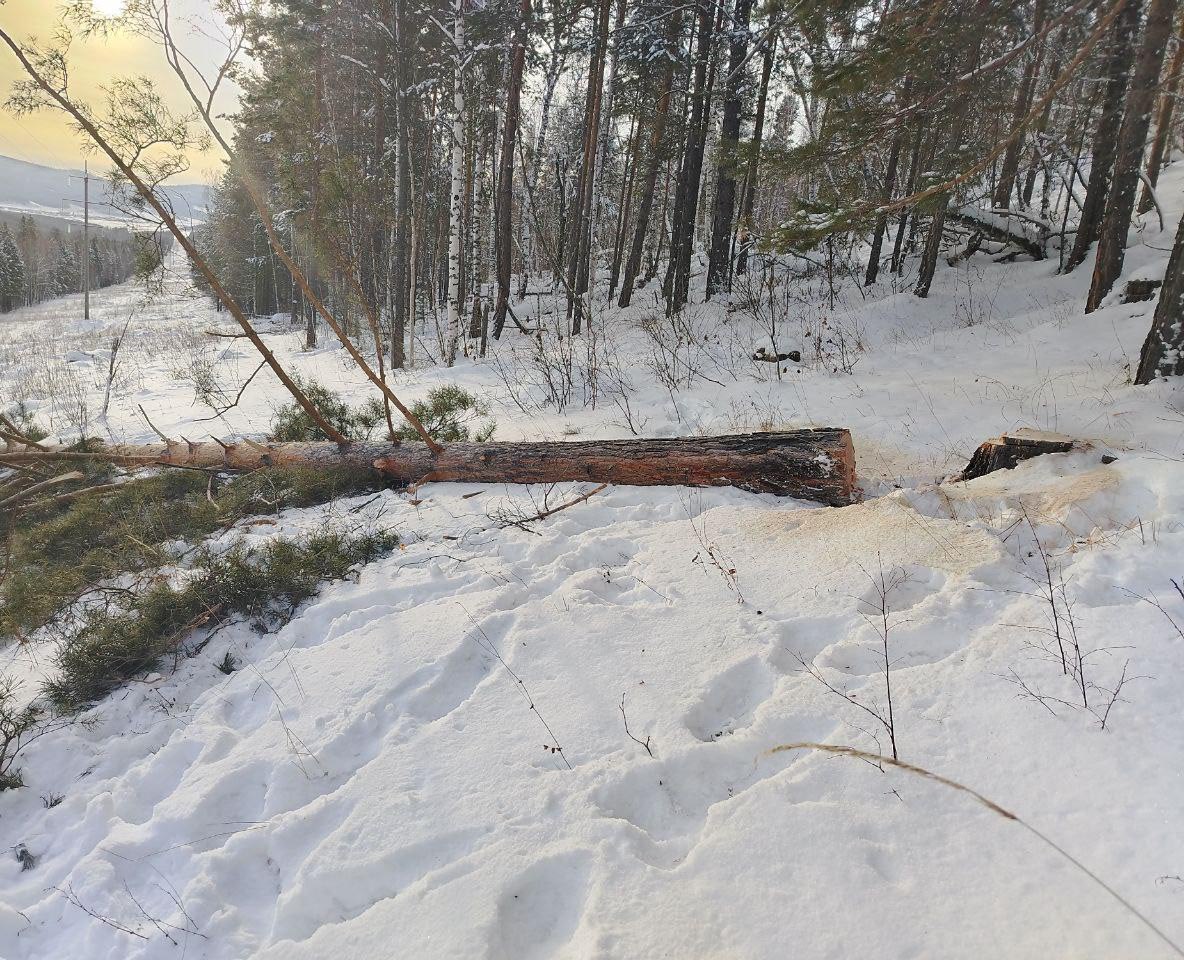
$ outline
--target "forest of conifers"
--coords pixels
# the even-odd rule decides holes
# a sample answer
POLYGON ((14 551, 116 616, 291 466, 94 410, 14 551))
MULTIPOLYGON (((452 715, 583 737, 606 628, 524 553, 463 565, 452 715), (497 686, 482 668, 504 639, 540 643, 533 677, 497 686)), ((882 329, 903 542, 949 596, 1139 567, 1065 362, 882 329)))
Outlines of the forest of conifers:
MULTIPOLYGON (((1087 310, 1095 308, 1118 278, 1132 215, 1156 208, 1155 182, 1171 150, 1175 100, 1184 56, 1176 0, 904 0, 753 3, 508 0, 446 4, 409 0, 278 0, 237 20, 240 41, 259 68, 243 74, 244 93, 232 143, 240 162, 228 166, 200 245, 236 298, 256 314, 301 309, 304 299, 268 241, 243 176, 266 186, 267 216, 318 295, 354 332, 369 325, 394 368, 404 366, 411 320, 435 329, 441 363, 477 351, 518 321, 513 304, 540 286, 566 296, 565 329, 577 334, 590 320, 592 288, 601 302, 627 304, 643 290, 675 313, 692 297, 717 297, 774 251, 831 286, 892 281, 926 297, 939 257, 958 259, 985 246, 1001 257, 1055 257, 1063 271, 1081 269, 1094 243, 1099 245, 1087 310)), ((1163 348, 1149 341, 1139 379, 1163 372, 1163 348)), ((1180 309, 1166 294, 1160 307, 1180 309)))
MULTIPOLYGON (((64 225, 68 232, 56 227, 39 227, 32 216, 9 217, 16 222, 15 228, 0 215, 0 313, 35 304, 68 294, 82 292, 84 284, 82 268, 85 249, 82 230, 78 224, 64 225)), ((90 285, 97 289, 127 280, 143 264, 138 258, 139 245, 130 231, 96 228, 89 244, 90 285)))
MULTIPOLYGON (((390 401, 384 373, 424 361, 453 365, 458 355, 481 356, 508 327, 561 339, 587 331, 601 311, 645 297, 659 316, 680 317, 689 302, 729 296, 751 311, 799 278, 833 304, 838 291, 883 284, 926 298, 941 258, 954 265, 976 255, 1055 261, 1058 271, 1093 270, 1084 310, 1097 310, 1121 277, 1128 232, 1137 214, 1165 219, 1154 190, 1182 117, 1175 107, 1184 55, 1178 0, 962 0, 643 2, 347 0, 217 0, 219 60, 199 66, 186 51, 187 29, 166 0, 133 0, 113 19, 86 0, 65 5, 69 28, 82 37, 127 30, 153 41, 186 93, 187 111, 172 108, 148 76, 121 77, 104 88, 105 111, 74 98, 69 85, 69 36, 24 45, 0 31, 25 73, 6 104, 18 113, 57 109, 114 165, 116 181, 183 246, 200 286, 257 341, 247 317, 283 312, 304 320, 309 346, 326 323, 390 401), (189 152, 214 143, 227 159, 206 224, 186 237, 160 188, 190 168, 189 152), (233 115, 219 109, 230 83, 238 100, 233 115)), ((1143 300, 1163 287, 1133 378, 1139 383, 1184 371, 1184 232, 1162 278, 1141 280, 1143 300)), ((264 359, 311 416, 312 407, 264 350, 264 359)))

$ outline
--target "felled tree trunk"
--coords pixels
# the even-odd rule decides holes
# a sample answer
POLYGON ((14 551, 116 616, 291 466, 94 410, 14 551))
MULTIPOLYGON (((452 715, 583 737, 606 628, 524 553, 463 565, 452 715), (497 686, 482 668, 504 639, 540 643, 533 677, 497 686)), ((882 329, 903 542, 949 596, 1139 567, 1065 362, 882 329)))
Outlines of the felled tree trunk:
POLYGON ((521 443, 451 443, 434 456, 423 443, 358 442, 342 447, 330 442, 262 444, 246 441, 231 444, 174 442, 131 446, 111 445, 92 455, 21 448, 0 454, 0 464, 29 462, 48 457, 62 459, 96 457, 127 466, 169 465, 179 467, 249 471, 270 466, 371 466, 387 476, 409 484, 429 482, 542 483, 582 481, 639 486, 666 485, 725 486, 840 505, 851 503, 856 497, 854 452, 850 435, 846 429, 821 429, 697 438, 521 443))
POLYGON ((946 214, 948 218, 971 228, 999 242, 1011 244, 1019 248, 1034 260, 1044 260, 1046 255, 1042 243, 1023 232, 1022 224, 1013 225, 1009 216, 982 210, 968 206, 950 207, 946 214))

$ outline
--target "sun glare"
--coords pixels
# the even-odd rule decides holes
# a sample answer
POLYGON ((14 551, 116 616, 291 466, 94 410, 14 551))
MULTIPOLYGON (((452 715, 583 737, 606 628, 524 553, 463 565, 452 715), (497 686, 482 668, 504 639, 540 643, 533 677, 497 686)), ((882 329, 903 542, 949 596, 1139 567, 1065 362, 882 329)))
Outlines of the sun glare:
POLYGON ((124 0, 92 0, 93 11, 97 14, 106 17, 114 17, 119 15, 123 12, 124 4, 124 0))

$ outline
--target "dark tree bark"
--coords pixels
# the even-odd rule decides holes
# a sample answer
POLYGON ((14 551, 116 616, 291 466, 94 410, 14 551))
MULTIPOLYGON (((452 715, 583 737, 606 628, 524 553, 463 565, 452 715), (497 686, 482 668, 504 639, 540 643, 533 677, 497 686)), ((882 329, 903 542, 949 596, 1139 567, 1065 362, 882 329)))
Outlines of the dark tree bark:
POLYGON ((1135 67, 1125 105, 1114 169, 1114 179, 1106 206, 1086 310, 1090 312, 1098 307, 1121 273, 1128 231, 1131 223, 1143 159, 1159 78, 1178 0, 1151 0, 1135 67))
POLYGON ((1114 22, 1105 72, 1106 82, 1101 115, 1093 138, 1093 151, 1086 194, 1073 247, 1064 267, 1065 272, 1072 271, 1084 261, 1091 246, 1098 238, 1111 180, 1123 115, 1123 105, 1135 49, 1135 40, 1141 9, 1141 0, 1128 0, 1114 22))
POLYGON ((751 244, 752 217, 759 180, 759 167, 769 87, 778 38, 775 32, 768 37, 763 59, 749 159, 745 176, 738 230, 734 236, 733 242, 736 246, 735 259, 735 271, 740 274, 746 273, 749 248, 751 244))
POLYGON ((613 297, 620 279, 624 244, 631 215, 639 162, 639 151, 641 136, 640 125, 636 110, 633 112, 627 144, 625 165, 621 181, 621 187, 614 236, 613 252, 608 291, 608 300, 613 297))
POLYGON ((1147 176, 1151 187, 1145 187, 1140 199, 1138 210, 1140 214, 1148 212, 1153 206, 1153 188, 1158 184, 1158 177, 1166 155, 1170 137, 1175 105, 1181 74, 1184 69, 1184 12, 1178 19, 1176 46, 1163 86, 1156 123, 1156 132, 1147 165, 1147 176))
MULTIPOLYGON (((905 195, 910 195, 915 192, 919 169, 924 133, 923 123, 917 122, 910 154, 908 173, 905 189, 905 195)), ((900 214, 892 254, 891 269, 894 274, 902 274, 904 265, 904 241, 910 218, 916 216, 906 208, 900 214)))
POLYGON ((704 2, 699 8, 695 52, 694 74, 687 142, 675 194, 672 222, 669 263, 664 288, 667 298, 667 313, 676 313, 685 306, 688 297, 690 265, 709 111, 708 71, 712 53, 714 16, 712 8, 704 2))
POLYGON ((1022 461, 1047 454, 1069 452, 1078 445, 1072 438, 1058 434, 1024 428, 1011 433, 1006 433, 981 444, 957 479, 964 481, 975 479, 1000 470, 1013 469, 1022 461))
POLYGON ((918 298, 926 298, 930 291, 942 242, 947 211, 947 197, 943 194, 939 196, 940 203, 933 212, 922 253, 917 282, 913 292, 918 298))
MULTIPOLYGON (((924 298, 928 296, 934 275, 943 235, 950 196, 948 192, 935 195, 933 202, 935 204, 918 274, 918 279, 913 292, 917 297, 924 298)), ((945 146, 956 158, 964 141, 965 129, 969 116, 970 97, 963 95, 957 98, 953 107, 945 146)), ((970 71, 978 61, 983 40, 981 31, 966 49, 964 57, 956 64, 962 73, 970 71)), ((984 12, 990 5, 990 0, 977 0, 974 13, 984 12)), ((969 29, 975 29, 976 25, 971 13, 969 29)))
POLYGON ((1184 218, 1182 218, 1177 232, 1150 330, 1143 345, 1135 378, 1136 384, 1147 384, 1160 377, 1184 375, 1184 218))
MULTIPOLYGON (((877 216, 864 280, 865 286, 870 286, 877 281, 884 237, 887 229, 888 219, 887 212, 877 216)), ((886 205, 891 202, 895 187, 901 149, 905 131, 903 127, 898 126, 894 134, 886 167, 881 199, 882 203, 886 205)), ((910 79, 906 78, 902 93, 902 101, 907 105, 910 99, 911 83, 910 79)))
POLYGON ((590 63, 588 87, 585 104, 582 160, 574 198, 576 209, 572 218, 568 240, 570 255, 567 271, 568 305, 568 317, 573 335, 581 333, 584 319, 583 295, 587 292, 593 212, 592 202, 605 64, 608 41, 608 28, 611 0, 600 0, 597 8, 596 47, 590 63))
POLYGON ((525 42, 531 10, 530 0, 521 0, 518 22, 515 26, 508 75, 506 109, 498 166, 495 206, 497 293, 493 324, 493 337, 498 340, 504 330, 510 295, 512 256, 512 232, 514 151, 516 147, 520 112, 520 96, 525 59, 525 42))
POLYGON ((716 189, 707 271, 706 298, 726 288, 730 277, 730 258, 737 185, 736 175, 741 115, 741 97, 748 51, 749 28, 752 0, 735 0, 734 13, 730 31, 729 58, 719 142, 717 146, 717 166, 716 189))
MULTIPOLYGON (((1007 148, 1002 162, 993 200, 996 208, 1009 208, 1012 194, 1026 137, 1017 137, 1007 148)), ((1030 56, 1024 69, 1014 105, 1009 132, 1018 128, 1031 108, 1032 99, 1044 49, 1040 44, 1030 56)), ((1032 29, 1034 34, 1038 34, 1044 29, 1047 0, 1037 0, 1034 11, 1032 29)))
POLYGON ((662 148, 666 130, 674 71, 674 56, 677 39, 681 30, 681 12, 676 12, 669 17, 668 46, 659 84, 659 95, 650 129, 646 172, 641 192, 636 225, 628 258, 625 264, 621 293, 618 303, 621 308, 629 306, 639 270, 653 205, 658 176, 663 163, 662 148))
MULTIPOLYGON (((395 218, 390 281, 392 287, 391 306, 391 365, 393 369, 402 369, 405 365, 405 339, 408 311, 408 230, 410 191, 409 153, 407 143, 411 128, 408 102, 405 91, 407 81, 406 66, 411 50, 407 33, 406 12, 406 0, 396 0, 395 31, 399 47, 398 62, 394 71, 396 88, 395 97, 396 117, 395 218)), ((382 236, 376 236, 375 249, 377 256, 382 247, 382 236)), ((380 234, 385 228, 380 223, 376 228, 376 234, 380 234)), ((385 143, 380 139, 380 151, 385 150, 385 143)), ((376 31, 379 37, 385 36, 382 31, 376 31)))

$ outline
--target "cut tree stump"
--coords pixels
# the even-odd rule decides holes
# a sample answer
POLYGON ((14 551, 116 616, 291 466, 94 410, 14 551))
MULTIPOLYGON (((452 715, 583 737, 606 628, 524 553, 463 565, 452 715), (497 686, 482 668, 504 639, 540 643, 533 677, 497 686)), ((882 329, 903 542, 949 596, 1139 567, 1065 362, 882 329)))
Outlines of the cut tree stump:
POLYGON ((330 442, 272 444, 174 441, 148 445, 110 445, 91 453, 43 451, 11 446, 0 457, 0 467, 5 463, 28 463, 45 458, 97 458, 131 467, 160 465, 217 470, 248 471, 270 466, 368 466, 408 485, 430 482, 541 483, 584 481, 622 485, 734 486, 746 490, 807 499, 831 505, 846 505, 856 499, 855 458, 849 430, 836 428, 815 429, 710 437, 562 442, 524 442, 450 443, 436 456, 422 443, 355 442, 343 447, 330 442))
POLYGON ((1125 287, 1121 302, 1125 304, 1151 301, 1157 297, 1159 289, 1162 285, 1162 280, 1156 279, 1134 279, 1127 282, 1125 287))
MULTIPOLYGON (((975 479, 1000 470, 1012 469, 1022 461, 1046 454, 1070 452, 1075 449, 1088 449, 1091 444, 1060 434, 1026 428, 1022 428, 984 442, 976 450, 967 465, 957 479, 964 481, 975 479)), ((1113 462, 1114 457, 1104 454, 1101 460, 1105 463, 1113 462)))

